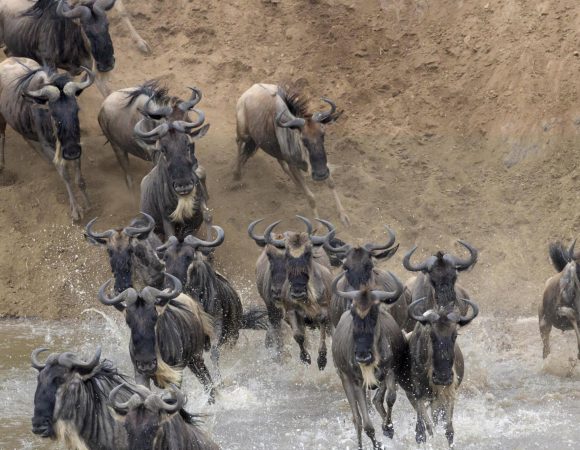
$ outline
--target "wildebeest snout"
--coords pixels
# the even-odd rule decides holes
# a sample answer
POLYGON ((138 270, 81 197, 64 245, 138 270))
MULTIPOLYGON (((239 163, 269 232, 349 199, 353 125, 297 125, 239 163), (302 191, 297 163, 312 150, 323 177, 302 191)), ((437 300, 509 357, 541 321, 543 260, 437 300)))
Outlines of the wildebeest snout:
POLYGON ((372 364, 374 360, 373 352, 369 351, 362 351, 360 352, 356 352, 355 355, 355 359, 357 363, 362 364, 372 364))
POLYGON ((32 417, 32 431, 33 433, 42 437, 49 437, 54 435, 51 418, 46 417, 32 417))
POLYGON ((192 182, 173 182, 173 187, 175 191, 178 195, 187 195, 189 194, 193 191, 194 185, 192 182))
POLYGON ((155 358, 154 360, 146 361, 136 361, 136 365, 137 369, 139 372, 144 374, 151 375, 155 373, 157 369, 157 361, 155 358))

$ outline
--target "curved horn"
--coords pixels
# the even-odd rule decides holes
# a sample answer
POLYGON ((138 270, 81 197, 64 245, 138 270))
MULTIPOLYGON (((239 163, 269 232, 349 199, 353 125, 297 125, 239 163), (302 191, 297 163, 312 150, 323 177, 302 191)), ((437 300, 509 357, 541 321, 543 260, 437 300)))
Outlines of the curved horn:
POLYGON ((371 293, 372 298, 388 304, 394 303, 401 295, 403 292, 404 287, 402 283, 396 275, 389 271, 388 273, 394 281, 395 285, 395 291, 372 290, 371 293))
POLYGON ((457 270, 461 271, 467 269, 477 262, 478 255, 478 251, 468 243, 464 241, 460 240, 457 242, 468 250, 471 256, 467 259, 463 259, 453 256, 453 261, 455 266, 457 270))
POLYGON ((180 102, 178 105, 178 107, 181 111, 186 112, 191 109, 201 101, 202 97, 202 91, 195 87, 188 87, 193 92, 189 100, 180 102))
POLYGON ((328 233, 326 235, 322 236, 312 236, 310 237, 313 244, 313 245, 318 246, 323 245, 330 239, 330 235, 336 231, 336 227, 330 222, 323 219, 317 218, 315 220, 323 225, 328 229, 328 233))
POLYGON ((426 297, 424 297, 419 299, 412 302, 408 307, 408 315, 415 320, 419 322, 424 324, 426 323, 430 323, 430 317, 427 317, 423 315, 418 315, 415 313, 415 309, 422 303, 426 300, 426 297))
POLYGON ((285 111, 281 111, 276 115, 275 122, 277 126, 284 128, 303 128, 306 122, 305 119, 301 118, 297 118, 295 117, 288 121, 284 122, 282 121, 282 117, 285 113, 285 111))
POLYGON ((264 236, 261 236, 254 234, 254 229, 257 224, 262 222, 265 219, 259 219, 254 221, 253 221, 248 227, 247 231, 250 238, 254 240, 258 246, 263 247, 266 245, 266 241, 264 236))
POLYGON ((57 15, 67 18, 72 19, 80 18, 85 20, 90 19, 91 15, 91 10, 87 7, 82 5, 78 5, 71 9, 65 2, 64 0, 60 0, 57 6, 56 11, 57 15))
POLYGON ((156 109, 152 110, 150 105, 153 100, 153 97, 149 97, 145 104, 143 108, 138 108, 138 111, 143 115, 147 117, 152 120, 159 120, 168 117, 172 112, 172 108, 169 106, 160 106, 156 109))
POLYGON ((171 281, 173 285, 173 289, 168 292, 162 291, 155 288, 149 286, 144 288, 141 292, 141 297, 149 297, 155 299, 158 304, 162 305, 175 298, 182 293, 182 284, 180 280, 174 276, 166 272, 164 272, 165 277, 171 281))
POLYGON ((66 83, 63 89, 64 94, 70 97, 74 97, 78 92, 83 90, 87 88, 92 85, 95 79, 95 75, 92 71, 82 65, 81 68, 87 75, 86 80, 78 82, 72 81, 66 83))
POLYGON ((154 229, 155 225, 155 220, 150 215, 146 213, 141 211, 140 214, 147 220, 148 224, 143 227, 137 227, 129 226, 124 228, 123 231, 129 236, 133 237, 144 234, 148 234, 154 229))
POLYGON ((60 98, 60 90, 56 86, 48 85, 34 91, 25 91, 24 95, 30 97, 36 98, 49 101, 54 101, 60 98))
POLYGON ((93 5, 93 10, 97 15, 104 16, 106 15, 106 11, 110 10, 114 5, 116 1, 117 0, 96 0, 96 1, 93 5))
POLYGON ((465 302, 471 307, 473 311, 471 316, 461 316, 458 322, 459 326, 463 327, 464 326, 469 324, 472 320, 476 318, 479 313, 479 307, 473 302, 468 299, 461 299, 465 302))
POLYGON ((345 244, 341 246, 337 247, 332 247, 330 243, 331 240, 335 237, 336 231, 332 229, 327 236, 327 238, 324 243, 324 248, 328 251, 334 254, 346 253, 352 249, 352 246, 349 244, 345 244))
POLYGON ((176 412, 180 410, 184 405, 186 401, 186 397, 180 389, 176 388, 172 388, 171 391, 174 397, 175 403, 168 403, 162 398, 160 398, 162 407, 166 413, 171 414, 176 412))
POLYGON ((179 242, 176 236, 170 236, 166 242, 162 245, 156 248, 156 252, 159 253, 164 253, 166 250, 179 242))
POLYGON ((396 235, 394 231, 387 226, 385 226, 389 235, 389 239, 387 243, 383 244, 378 244, 368 243, 364 245, 364 247, 367 251, 372 252, 378 250, 385 250, 389 248, 395 243, 396 239, 396 235))
POLYGON ((337 107, 335 103, 330 99, 325 97, 321 97, 322 101, 330 105, 330 111, 317 112, 312 115, 312 120, 321 123, 326 122, 330 120, 336 112, 337 107))
POLYGON ((266 242, 266 244, 272 245, 280 249, 285 249, 286 247, 284 240, 273 239, 271 235, 271 234, 273 230, 281 221, 281 220, 275 222, 268 226, 264 233, 264 237, 266 242))
POLYGON ((575 259, 575 249, 576 239, 574 239, 568 250, 568 255, 571 261, 575 259))
POLYGON ((307 233, 309 237, 312 235, 313 231, 313 227, 312 223, 309 219, 305 217, 300 215, 297 215, 295 216, 305 224, 307 229, 307 233))
POLYGON ((201 126, 205 121, 205 113, 202 111, 194 108, 191 110, 198 115, 198 120, 194 122, 182 121, 175 121, 171 122, 171 127, 176 130, 180 132, 186 133, 197 127, 201 126))
POLYGON ((419 272, 423 271, 427 269, 429 259, 420 264, 416 266, 412 265, 410 260, 412 256, 417 249, 417 246, 414 246, 413 248, 404 255, 403 261, 403 265, 408 271, 419 272))
POLYGON ((124 300, 128 303, 132 303, 136 301, 138 297, 136 290, 132 288, 128 288, 116 296, 112 298, 107 296, 106 291, 110 285, 114 280, 114 278, 111 278, 101 286, 98 292, 98 297, 101 302, 105 305, 110 306, 114 306, 121 305, 124 300))
POLYGON ((186 236, 183 242, 189 245, 196 249, 200 247, 207 247, 212 248, 220 246, 224 242, 225 234, 224 230, 220 227, 215 225, 211 228, 216 231, 217 235, 216 239, 213 241, 205 241, 191 235, 186 236))
POLYGON ((58 364, 71 368, 75 368, 89 371, 95 368, 100 361, 101 353, 101 346, 98 346, 95 353, 93 357, 90 361, 84 361, 79 358, 74 354, 69 352, 60 354, 58 358, 58 364))
POLYGON ((152 130, 148 132, 143 131, 142 127, 146 119, 142 119, 135 125, 134 129, 134 133, 138 138, 142 139, 151 140, 151 139, 158 140, 167 134, 169 130, 169 126, 166 122, 159 125, 152 130))
POLYGON ((117 402, 115 398, 119 391, 124 387, 130 388, 127 383, 123 382, 114 388, 110 393, 108 398, 109 402, 116 412, 123 414, 127 413, 132 403, 132 398, 125 402, 121 403, 117 402))
POLYGON ((361 291, 359 290, 346 292, 338 290, 338 284, 340 280, 345 274, 344 270, 343 272, 336 277, 333 281, 331 287, 331 292, 332 292, 341 297, 346 298, 353 300, 354 300, 359 297, 361 291))
POLYGON ((110 229, 104 232, 100 233, 93 232, 92 228, 98 219, 98 217, 97 217, 93 219, 86 225, 85 230, 86 234, 91 238, 96 240, 101 239, 108 239, 116 233, 115 229, 110 229))
POLYGON ((40 363, 38 359, 39 354, 41 353, 50 350, 47 348, 38 348, 33 351, 31 355, 31 361, 32 367, 39 371, 43 370, 46 365, 46 363, 40 363))

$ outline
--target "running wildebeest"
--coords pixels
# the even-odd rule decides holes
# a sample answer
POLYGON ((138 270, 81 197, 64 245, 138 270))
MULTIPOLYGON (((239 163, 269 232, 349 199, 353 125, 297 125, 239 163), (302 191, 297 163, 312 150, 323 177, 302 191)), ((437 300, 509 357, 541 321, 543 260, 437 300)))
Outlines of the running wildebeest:
POLYGON ((78 450, 127 449, 126 431, 118 424, 108 406, 108 396, 115 389, 120 401, 126 401, 134 394, 127 378, 119 373, 109 360, 100 360, 101 351, 99 347, 91 361, 85 361, 72 353, 51 354, 44 363, 39 362, 38 355, 48 349, 40 348, 33 351, 31 356, 32 366, 39 371, 34 401, 34 415, 32 419, 32 432, 42 437, 54 439, 67 448, 78 450))
POLYGON ((396 322, 383 305, 399 298, 403 290, 403 284, 391 273, 395 290, 389 291, 372 290, 364 285, 362 290, 341 291, 336 287, 341 276, 334 279, 333 286, 333 295, 348 298, 352 303, 350 310, 344 312, 333 334, 332 349, 333 359, 351 408, 358 439, 358 448, 362 450, 362 428, 371 440, 375 449, 384 447, 375 437, 375 430, 369 417, 366 390, 375 386, 379 387, 373 398, 373 404, 381 416, 383 433, 391 439, 395 433, 392 421, 392 409, 396 399, 396 382, 405 382, 404 377, 408 372, 408 350, 404 335, 396 322), (384 408, 385 393, 387 397, 387 412, 384 408))
POLYGON ((106 12, 113 7, 115 0, 89 0, 71 7, 66 0, 37 0, 33 3, 28 0, 4 0, 0 5, 0 46, 4 46, 6 56, 27 57, 55 69, 60 67, 74 75, 79 74, 84 68, 97 68, 97 86, 103 95, 108 95, 108 89, 102 78, 103 74, 113 69, 115 62, 113 45, 109 32, 109 24, 106 12))
POLYGON ((180 242, 174 235, 163 245, 156 249, 166 266, 166 272, 178 278, 184 284, 184 292, 196 299, 202 304, 205 311, 213 318, 214 328, 214 333, 211 345, 211 357, 215 368, 219 371, 219 347, 225 344, 235 345, 239 337, 239 329, 265 329, 262 319, 266 312, 253 307, 244 313, 242 303, 238 294, 230 282, 221 274, 215 270, 201 251, 218 247, 224 242, 225 234, 222 228, 218 226, 212 226, 218 235, 213 241, 204 241, 190 235, 180 242))
POLYGON ((32 148, 54 164, 67 189, 73 221, 83 217, 83 209, 76 200, 73 185, 79 189, 85 208, 90 207, 84 179, 81 172, 81 160, 80 127, 78 115, 79 109, 76 97, 94 81, 94 75, 87 69, 83 69, 86 73, 86 78, 78 83, 67 74, 60 74, 29 59, 23 58, 9 58, 0 63, 0 172, 4 170, 5 132, 7 123, 22 136, 32 148))
MULTIPOLYGON (((320 328, 320 338, 317 363, 320 370, 324 369, 327 363, 326 334, 331 332, 328 311, 330 299, 330 287, 332 278, 327 257, 315 257, 315 245, 322 246, 327 236, 311 236, 312 227, 308 227, 308 233, 287 232, 282 235, 272 236, 273 230, 281 221, 274 222, 266 229, 263 236, 254 236, 253 229, 260 220, 249 225, 248 234, 264 249, 256 262, 257 289, 267 308, 270 322, 266 342, 267 346, 275 346, 278 359, 283 353, 283 342, 281 330, 281 320, 285 319, 292 329, 294 338, 300 348, 300 358, 303 363, 310 364, 311 358, 305 346, 305 326, 320 328)), ((330 226, 328 222, 317 219, 326 226, 330 226)))
POLYGON ((432 308, 436 306, 446 306, 450 304, 456 305, 462 314, 467 313, 467 306, 463 300, 471 298, 462 286, 456 284, 458 273, 470 269, 478 260, 478 251, 468 243, 460 240, 459 244, 466 248, 470 254, 469 258, 465 259, 440 251, 433 256, 428 257, 425 261, 417 265, 411 264, 411 258, 417 248, 416 246, 406 253, 403 259, 403 265, 408 271, 421 272, 419 275, 408 280, 405 286, 405 305, 422 298, 428 299, 420 307, 432 308))
POLYGON ((277 160, 283 170, 306 196, 316 218, 320 217, 317 211, 315 197, 306 184, 301 171, 307 171, 310 166, 313 180, 318 181, 326 181, 333 194, 341 221, 347 226, 350 220, 342 205, 336 189, 334 180, 327 166, 327 157, 324 145, 325 125, 336 121, 341 113, 336 111, 336 105, 330 99, 322 98, 322 100, 330 105, 330 111, 310 113, 307 106, 308 101, 297 88, 265 84, 255 84, 240 97, 236 106, 238 155, 234 176, 234 180, 240 180, 242 168, 249 158, 260 148, 277 160))
POLYGON ((450 303, 444 306, 428 306, 428 298, 415 300, 409 307, 409 316, 417 322, 409 340, 411 386, 401 383, 417 413, 416 436, 417 444, 426 442, 426 431, 433 435, 433 426, 427 411, 430 407, 434 423, 442 420, 449 445, 453 447, 454 433, 452 420, 456 394, 464 375, 464 362, 462 353, 456 341, 458 329, 467 325, 478 315, 479 310, 476 304, 467 299, 462 300, 473 309, 470 316, 462 315, 456 311, 455 305, 450 303), (417 310, 427 308, 429 309, 422 314, 417 310))
MULTIPOLYGON (((337 247, 333 247, 330 242, 334 237, 334 231, 329 234, 329 241, 325 243, 324 248, 331 253, 343 255, 342 267, 344 271, 344 277, 338 282, 338 291, 359 291, 364 286, 374 290, 392 291, 396 284, 389 273, 374 266, 377 260, 385 261, 391 258, 398 250, 399 244, 395 245, 396 236, 394 232, 387 227, 389 238, 387 242, 382 244, 367 243, 362 246, 354 246, 347 244, 337 247)), ((333 293, 330 308, 330 315, 333 326, 337 325, 344 311, 350 308, 351 300, 347 297, 340 296, 333 293)), ((399 300, 389 305, 389 312, 395 319, 402 329, 408 327, 407 303, 405 298, 402 294, 399 300)))
POLYGON ((199 304, 189 297, 181 294, 182 286, 178 279, 167 273, 165 275, 172 283, 171 289, 163 291, 147 286, 138 293, 135 289, 129 288, 112 298, 105 293, 113 279, 108 280, 99 290, 98 296, 100 301, 107 306, 114 306, 124 312, 126 321, 131 333, 129 349, 135 372, 135 380, 139 384, 149 387, 151 378, 157 386, 163 388, 171 384, 181 384, 181 371, 187 365, 209 393, 209 403, 215 402, 215 389, 208 370, 204 363, 203 352, 206 336, 211 336, 213 332, 211 319, 199 304))
POLYGON ((135 287, 135 283, 142 287, 151 286, 159 289, 163 289, 164 279, 163 273, 165 265, 158 257, 155 249, 163 243, 153 232, 155 224, 154 218, 143 212, 142 217, 133 219, 127 227, 111 229, 100 233, 92 230, 97 218, 90 221, 85 227, 85 237, 90 243, 105 247, 107 251, 111 268, 115 280, 114 291, 118 294, 131 287, 135 287))
POLYGON ((578 359, 580 359, 580 332, 578 323, 580 316, 580 266, 579 261, 580 255, 574 251, 576 241, 574 241, 568 250, 564 248, 561 243, 554 243, 550 245, 549 252, 552 263, 558 273, 547 280, 545 287, 542 301, 539 306, 539 323, 541 336, 543 344, 543 359, 550 354, 550 333, 553 326, 563 331, 574 329, 577 338, 578 350, 578 359))
POLYGON ((171 389, 171 398, 165 398, 142 386, 135 386, 131 388, 136 392, 129 400, 121 402, 117 401, 116 395, 124 386, 117 386, 109 395, 110 404, 121 417, 121 421, 127 433, 128 443, 128 450, 172 450, 176 449, 199 450, 216 450, 220 448, 199 428, 199 417, 185 411, 183 407, 187 400, 184 394, 177 388, 171 389))

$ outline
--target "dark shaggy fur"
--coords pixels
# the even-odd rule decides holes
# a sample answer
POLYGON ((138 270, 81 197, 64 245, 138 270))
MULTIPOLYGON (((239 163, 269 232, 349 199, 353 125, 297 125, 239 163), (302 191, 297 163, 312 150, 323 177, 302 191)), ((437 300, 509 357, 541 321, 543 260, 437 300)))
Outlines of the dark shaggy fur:
POLYGON ((553 265, 557 272, 561 272, 569 262, 569 258, 566 250, 560 242, 556 242, 549 245, 549 253, 551 261, 553 265))
POLYGON ((290 112, 296 117, 306 118, 312 116, 308 109, 308 99, 298 87, 289 83, 287 83, 280 86, 278 93, 286 104, 290 112))
POLYGON ((166 86, 162 85, 160 81, 156 79, 151 80, 148 80, 130 92, 126 94, 127 99, 125 107, 130 107, 139 96, 144 95, 150 98, 159 105, 168 105, 180 100, 176 97, 168 96, 168 89, 166 86))

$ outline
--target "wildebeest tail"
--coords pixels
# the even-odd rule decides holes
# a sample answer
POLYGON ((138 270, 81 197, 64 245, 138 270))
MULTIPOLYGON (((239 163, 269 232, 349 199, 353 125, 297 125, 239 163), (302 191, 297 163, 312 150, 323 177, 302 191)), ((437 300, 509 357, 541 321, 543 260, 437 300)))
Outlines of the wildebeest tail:
MULTIPOLYGON (((341 267, 343 259, 346 257, 346 252, 340 252, 336 253, 330 252, 324 248, 324 249, 330 260, 331 266, 336 267, 341 267)), ((345 245, 345 242, 333 236, 329 243, 333 248, 337 248, 345 245)))
POLYGON ((567 254, 567 251, 559 241, 555 243, 551 243, 549 247, 549 253, 551 261, 553 265, 557 272, 561 272, 569 262, 569 258, 567 254))
POLYGON ((242 329, 265 330, 269 327, 267 310, 264 308, 256 306, 253 306, 243 313, 241 325, 242 329))

